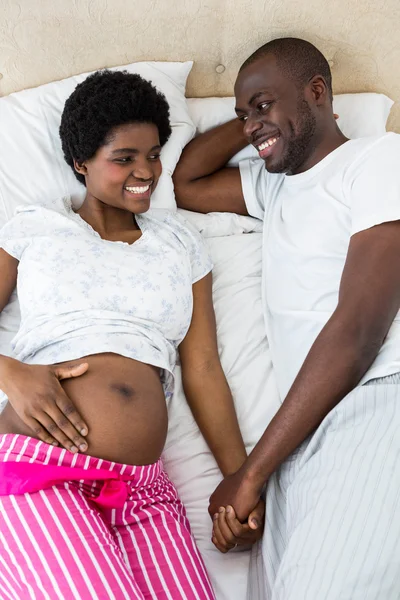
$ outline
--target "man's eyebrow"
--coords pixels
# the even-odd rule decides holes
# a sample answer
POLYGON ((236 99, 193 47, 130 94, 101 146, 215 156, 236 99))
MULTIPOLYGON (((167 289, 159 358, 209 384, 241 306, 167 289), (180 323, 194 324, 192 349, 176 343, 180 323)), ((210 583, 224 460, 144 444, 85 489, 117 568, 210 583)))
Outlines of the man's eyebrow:
MULTIPOLYGON (((250 99, 248 103, 251 104, 258 98, 263 95, 270 92, 266 91, 268 90, 263 90, 254 94, 250 99)), ((238 107, 235 107, 235 111, 238 112, 245 112, 244 110, 238 107)))

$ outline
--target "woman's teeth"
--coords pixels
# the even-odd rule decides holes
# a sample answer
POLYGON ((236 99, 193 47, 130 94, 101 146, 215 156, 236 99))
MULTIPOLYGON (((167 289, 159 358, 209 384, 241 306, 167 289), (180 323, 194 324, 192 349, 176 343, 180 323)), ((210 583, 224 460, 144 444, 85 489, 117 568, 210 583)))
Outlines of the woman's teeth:
POLYGON ((148 186, 134 186, 136 187, 127 186, 124 188, 128 191, 132 193, 138 194, 142 194, 146 192, 150 189, 150 185, 146 185, 148 186))
POLYGON ((278 137, 274 137, 269 139, 258 147, 258 151, 261 151, 273 145, 277 141, 278 137))

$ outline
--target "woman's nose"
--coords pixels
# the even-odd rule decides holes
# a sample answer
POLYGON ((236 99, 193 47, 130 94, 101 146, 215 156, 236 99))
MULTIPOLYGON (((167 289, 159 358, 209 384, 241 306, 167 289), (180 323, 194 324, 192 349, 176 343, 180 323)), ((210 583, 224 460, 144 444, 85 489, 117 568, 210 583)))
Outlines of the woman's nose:
POLYGON ((144 181, 151 180, 153 179, 154 175, 153 171, 152 166, 148 161, 143 159, 144 160, 136 160, 132 172, 133 176, 137 179, 140 179, 144 181))

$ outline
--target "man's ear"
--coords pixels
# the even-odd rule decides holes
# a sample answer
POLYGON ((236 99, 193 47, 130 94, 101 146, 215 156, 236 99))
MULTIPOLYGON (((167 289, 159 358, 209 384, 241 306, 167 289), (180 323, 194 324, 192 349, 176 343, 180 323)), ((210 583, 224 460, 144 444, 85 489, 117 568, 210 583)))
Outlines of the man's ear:
POLYGON ((84 176, 87 175, 87 168, 85 162, 86 161, 78 162, 77 160, 73 159, 74 169, 80 174, 84 176))
POLYGON ((317 75, 311 79, 309 83, 309 88, 314 100, 315 104, 318 106, 324 105, 326 101, 329 94, 328 88, 325 80, 321 75, 317 75))

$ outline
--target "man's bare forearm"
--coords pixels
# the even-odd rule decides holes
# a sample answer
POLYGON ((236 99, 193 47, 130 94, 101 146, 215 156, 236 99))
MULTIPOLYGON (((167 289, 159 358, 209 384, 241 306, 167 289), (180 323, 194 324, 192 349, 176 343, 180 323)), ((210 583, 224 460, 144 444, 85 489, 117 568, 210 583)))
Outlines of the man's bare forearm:
POLYGON ((230 212, 247 215, 247 211, 242 190, 240 173, 238 168, 226 168, 227 162, 238 152, 248 144, 243 135, 243 125, 237 118, 199 136, 186 146, 175 170, 173 177, 177 205, 181 208, 205 213, 210 212, 230 212))
POLYGON ((175 171, 174 178, 178 182, 183 178, 189 177, 193 180, 209 175, 223 168, 231 158, 248 144, 243 134, 243 125, 237 118, 218 127, 198 136, 187 145, 184 150, 175 171))
POLYGON ((249 457, 244 467, 249 478, 261 489, 270 476, 279 466, 320 424, 327 415, 358 383, 375 359, 383 340, 379 339, 374 343, 363 341, 363 337, 345 321, 340 321, 333 316, 315 341, 294 383, 282 405, 249 457))

